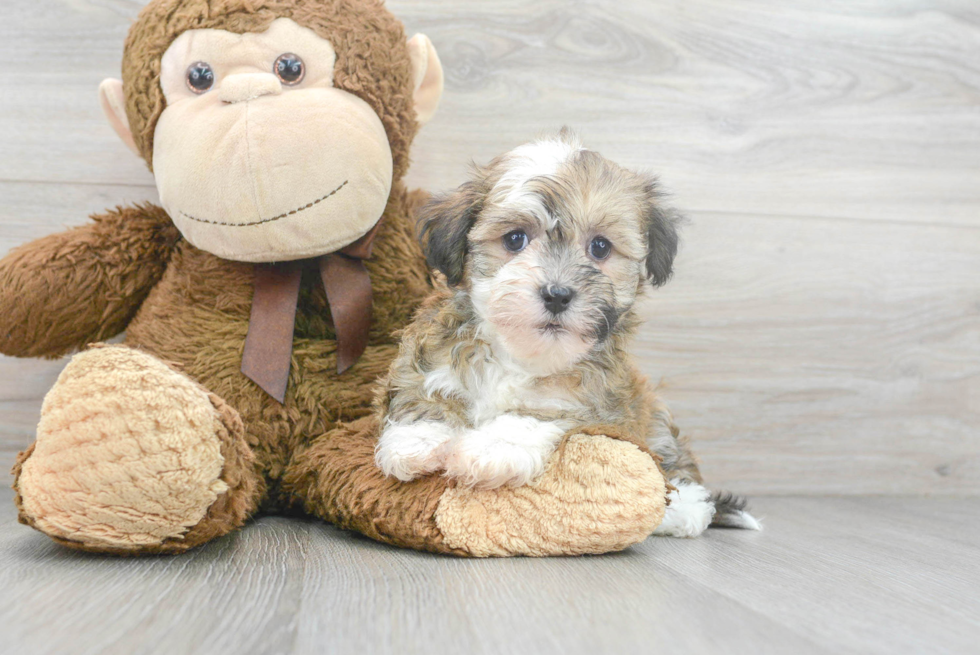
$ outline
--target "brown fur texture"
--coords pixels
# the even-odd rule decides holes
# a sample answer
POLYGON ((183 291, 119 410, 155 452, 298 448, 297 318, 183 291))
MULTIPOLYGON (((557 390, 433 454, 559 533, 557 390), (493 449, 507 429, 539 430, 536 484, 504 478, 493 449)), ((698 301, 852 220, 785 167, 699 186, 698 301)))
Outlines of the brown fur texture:
MULTIPOLYGON (((208 520, 188 532, 182 540, 143 548, 142 553, 179 552, 240 526, 258 505, 270 512, 298 507, 399 546, 437 549, 438 533, 426 532, 424 519, 412 521, 403 506, 418 506, 430 522, 438 498, 414 486, 385 481, 373 464, 373 435, 362 430, 353 433, 343 424, 371 415, 375 381, 384 374, 398 347, 394 331, 407 324, 417 304, 431 289, 410 216, 426 197, 422 192, 408 193, 400 186, 392 195, 374 247, 374 257, 366 263, 375 291, 374 318, 365 355, 343 375, 336 374, 336 344, 325 295, 313 267, 304 274, 304 286, 298 306, 289 393, 281 406, 239 372, 252 295, 252 265, 221 260, 176 238, 165 241, 173 228, 154 222, 161 210, 150 205, 96 217, 93 224, 29 244, 0 262, 0 306, 13 309, 0 316, 3 352, 9 355, 57 356, 96 336, 106 338, 126 328, 126 344, 159 358, 209 390, 216 406, 243 437, 222 447, 226 462, 222 477, 232 485, 258 489, 255 500, 244 505, 231 496, 222 496, 209 512, 208 520), (170 244, 142 267, 137 259, 141 251, 106 261, 90 253, 114 254, 113 243, 156 244, 170 244), (133 289, 146 296, 141 305, 135 299, 110 305, 109 289, 133 289), (108 326, 100 323, 107 305, 124 307, 128 325, 121 319, 108 326), (38 345, 28 332, 15 329, 25 317, 39 327, 45 341, 38 345), (384 507, 365 501, 371 484, 380 484, 384 507), (344 454, 329 463, 316 454, 325 448, 344 454), (388 510, 395 527, 386 530, 384 518, 372 512, 388 510), (30 288, 32 303, 20 302, 19 290, 30 288), (63 260, 63 252, 84 254, 73 260, 63 260), (85 272, 96 284, 83 284, 85 272), (156 286, 145 289, 152 274, 156 286), (261 475, 252 474, 251 458, 261 475), (113 232, 101 230, 112 220, 113 232), (312 500, 298 494, 315 494, 312 500)), ((83 550, 130 554, 137 552, 55 537, 58 541, 83 550)), ((22 454, 14 470, 15 482, 34 447, 22 454)), ((22 511, 21 522, 35 524, 22 511)))
MULTIPOLYGON (((149 205, 121 209, 94 217, 91 224, 20 247, 0 262, 0 352, 12 356, 57 357, 126 330, 125 349, 134 349, 145 357, 147 372, 165 364, 188 384, 205 389, 219 422, 216 432, 223 464, 219 478, 230 489, 210 507, 202 521, 179 537, 131 550, 46 531, 57 541, 82 550, 127 554, 180 552, 237 528, 257 512, 304 511, 395 545, 459 554, 480 554, 447 544, 435 518, 447 482, 437 477, 406 485, 384 478, 372 460, 378 430, 372 407, 374 387, 398 352, 398 336, 432 286, 415 234, 413 215, 426 194, 407 191, 400 180, 408 164, 409 145, 417 127, 412 108, 412 75, 402 26, 375 0, 154 0, 143 10, 129 36, 123 65, 130 127, 145 161, 152 162, 154 126, 165 106, 158 79, 160 55, 183 30, 208 27, 240 32, 262 29, 276 17, 288 17, 330 39, 337 50, 336 85, 364 99, 381 116, 394 156, 395 180, 367 268, 374 291, 373 320, 365 353, 349 371, 337 375, 335 335, 326 298, 315 267, 305 270, 296 318, 288 394, 280 405, 239 372, 253 294, 253 265, 219 259, 182 239, 163 209, 149 205)), ((40 448, 32 446, 19 456, 13 472, 22 521, 38 526, 17 483, 40 448)), ((624 498, 621 511, 650 517, 651 508, 624 498)), ((600 479, 593 482, 614 497, 617 488, 600 479)), ((134 393, 134 413, 146 409, 134 393)))
POLYGON ((123 208, 93 217, 92 223, 61 233, 48 236, 14 250, 0 263, 0 307, 4 308, 0 321, 0 352, 17 357, 60 357, 89 343, 104 340, 122 332, 133 318, 150 291, 161 279, 180 236, 165 211, 150 204, 123 208))
POLYGON ((368 416, 344 425, 317 439, 296 458, 296 463, 286 474, 283 481, 284 487, 292 496, 304 499, 304 510, 345 528, 356 530, 374 539, 395 545, 436 552, 464 555, 465 551, 448 547, 435 521, 435 514, 440 500, 447 488, 447 481, 435 475, 406 484, 385 476, 374 464, 374 447, 378 432, 378 425, 376 416, 368 416))
POLYGON ((238 410, 246 427, 246 439, 272 486, 264 504, 267 510, 283 509, 297 500, 289 494, 279 493, 278 481, 286 473, 295 453, 312 439, 371 413, 372 383, 384 373, 398 346, 392 332, 408 323, 416 304, 429 290, 428 276, 410 224, 411 205, 421 199, 402 190, 393 194, 374 246, 374 256, 366 262, 374 290, 374 317, 366 351, 353 367, 340 376, 336 371, 336 342, 327 302, 314 262, 304 272, 303 288, 297 312, 289 387, 285 403, 280 405, 240 372, 241 353, 248 328, 252 290, 252 266, 220 259, 182 242, 173 254, 167 271, 127 330, 127 342, 174 364, 238 410))
MULTIPOLYGON (((424 387, 425 375, 442 366, 448 367, 460 378, 476 375, 480 364, 485 362, 491 347, 479 334, 479 322, 466 294, 452 291, 441 284, 424 303, 415 320, 402 334, 401 351, 384 380, 378 398, 378 405, 384 417, 394 420, 444 420, 459 428, 473 427, 470 410, 458 395, 427 392, 424 387)), ((632 366, 628 351, 628 344, 639 322, 631 312, 622 316, 613 332, 580 364, 569 370, 539 378, 538 390, 546 397, 550 388, 554 395, 575 397, 580 410, 574 413, 567 407, 529 409, 526 414, 543 421, 570 420, 582 425, 601 423, 616 427, 616 434, 645 435, 650 428, 652 416, 651 403, 656 401, 646 379, 632 366)))

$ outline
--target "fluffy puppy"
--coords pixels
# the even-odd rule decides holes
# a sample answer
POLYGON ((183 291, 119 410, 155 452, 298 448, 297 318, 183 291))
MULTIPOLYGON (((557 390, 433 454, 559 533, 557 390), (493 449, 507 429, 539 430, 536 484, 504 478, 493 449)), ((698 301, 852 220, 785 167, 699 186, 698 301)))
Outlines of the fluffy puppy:
POLYGON ((676 251, 678 215, 663 206, 654 179, 622 168, 585 148, 565 129, 558 136, 524 145, 494 160, 454 192, 434 199, 421 212, 420 229, 429 264, 445 276, 402 337, 401 347, 378 396, 383 429, 376 451, 376 463, 386 474, 404 481, 440 471, 464 484, 486 488, 527 483, 543 472, 546 462, 563 435, 582 426, 611 425, 644 438, 663 459, 664 468, 676 489, 659 533, 695 537, 712 521, 751 528, 756 525, 737 499, 712 498, 702 485, 694 458, 646 380, 631 363, 627 346, 639 323, 632 307, 645 292, 668 281, 676 251))

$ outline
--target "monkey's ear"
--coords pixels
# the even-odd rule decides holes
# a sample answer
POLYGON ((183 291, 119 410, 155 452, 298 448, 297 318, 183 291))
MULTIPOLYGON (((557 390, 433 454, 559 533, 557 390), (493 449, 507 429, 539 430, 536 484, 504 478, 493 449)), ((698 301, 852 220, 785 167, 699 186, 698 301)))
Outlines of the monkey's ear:
POLYGON ((420 210, 419 221, 420 240, 429 266, 440 271, 445 275, 450 286, 457 286, 464 278, 466 257, 468 250, 467 234, 473 226, 484 204, 485 192, 482 180, 465 183, 454 192, 433 198, 420 210))
POLYGON ((110 78, 103 81, 99 88, 100 103, 103 111, 110 125, 126 146, 138 156, 141 156, 135 142, 129 126, 122 81, 110 78))
POLYGON ((414 103, 418 122, 423 124, 429 121, 435 112, 443 92, 444 78, 442 66, 436 51, 428 37, 423 34, 417 34, 408 41, 408 47, 414 75, 414 103))
POLYGON ((648 178, 645 187, 646 200, 644 210, 644 218, 647 235, 647 249, 646 266, 647 276, 655 287, 663 286, 670 278, 673 272, 673 263, 678 249, 678 228, 683 219, 679 213, 672 209, 663 206, 655 178, 648 178))

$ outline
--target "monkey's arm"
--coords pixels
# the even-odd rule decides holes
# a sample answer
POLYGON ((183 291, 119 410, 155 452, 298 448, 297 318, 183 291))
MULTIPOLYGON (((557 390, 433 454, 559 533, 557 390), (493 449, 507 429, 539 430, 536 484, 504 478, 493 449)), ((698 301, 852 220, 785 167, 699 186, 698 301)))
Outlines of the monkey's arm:
POLYGON ((539 556, 594 554, 620 550, 645 539, 661 521, 665 506, 665 480, 654 459, 627 440, 584 434, 573 435, 559 446, 544 474, 526 486, 478 489, 455 483, 436 473, 406 483, 384 474, 374 462, 380 425, 376 414, 340 426, 316 439, 292 460, 283 476, 282 489, 309 513, 387 543, 436 552, 478 557, 524 555, 539 556))
POLYGON ((15 249, 0 261, 0 354, 21 357, 57 357, 90 343, 115 336, 124 330, 153 286, 161 279, 179 234, 162 208, 147 204, 141 206, 121 208, 93 217, 89 224, 42 238, 15 249))

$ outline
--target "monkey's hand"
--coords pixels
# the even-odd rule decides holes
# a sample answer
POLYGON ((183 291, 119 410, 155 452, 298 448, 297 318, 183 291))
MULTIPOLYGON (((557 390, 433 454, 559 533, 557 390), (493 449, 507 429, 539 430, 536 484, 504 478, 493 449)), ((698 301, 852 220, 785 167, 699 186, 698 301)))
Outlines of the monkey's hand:
POLYGON ((13 250, 0 261, 0 354, 21 357, 59 357, 91 342, 105 340, 124 330, 153 286, 161 279, 179 234, 162 208, 148 205, 121 208, 93 217, 89 224, 42 238, 13 250))

